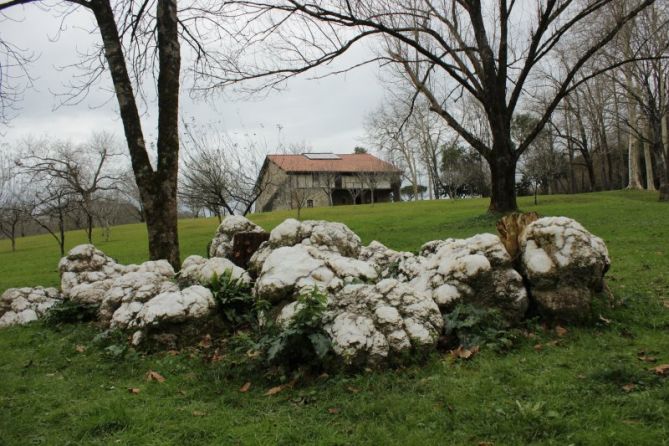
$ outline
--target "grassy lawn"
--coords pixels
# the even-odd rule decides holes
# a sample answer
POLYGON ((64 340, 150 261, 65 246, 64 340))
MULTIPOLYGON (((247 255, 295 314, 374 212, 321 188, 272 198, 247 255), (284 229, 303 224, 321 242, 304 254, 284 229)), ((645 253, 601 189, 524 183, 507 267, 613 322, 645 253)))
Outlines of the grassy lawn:
MULTIPOLYGON (((39 323, 0 331, 0 445, 49 444, 200 445, 254 444, 401 445, 450 444, 669 445, 669 379, 657 376, 649 368, 669 362, 669 206, 657 202, 656 194, 626 191, 568 196, 541 197, 538 207, 529 199, 519 200, 524 210, 535 210, 543 215, 570 215, 607 242, 613 264, 608 276, 611 289, 625 304, 613 310, 603 307, 602 316, 611 321, 591 327, 570 327, 561 338, 552 330, 535 324, 528 327, 533 336, 520 340, 518 347, 503 355, 485 349, 470 361, 456 361, 435 353, 425 365, 395 370, 315 378, 268 397, 264 392, 281 382, 258 375, 246 376, 242 370, 205 361, 197 352, 176 354, 128 354, 120 361, 92 342, 98 330, 92 325, 75 325, 50 328, 39 323), (165 383, 145 381, 145 374, 152 369, 166 377, 165 383), (248 380, 253 384, 246 394, 238 390, 248 380), (140 389, 135 395, 128 388, 140 389)), ((376 239, 395 249, 414 250, 427 240, 469 236, 479 232, 494 232, 494 219, 485 215, 486 199, 389 204, 304 210, 304 218, 343 221, 366 242, 376 239)), ((17 240, 17 252, 11 253, 8 241, 0 241, 0 291, 13 286, 57 285, 57 244, 46 235, 17 240)), ((146 260, 146 232, 141 224, 113 228, 110 241, 95 240, 97 246, 123 264, 146 260)), ((191 254, 202 254, 217 225, 215 219, 182 220, 180 227, 182 259, 191 254)), ((255 214, 252 219, 268 230, 294 213, 255 214)), ((67 249, 84 241, 83 230, 67 234, 67 249)))

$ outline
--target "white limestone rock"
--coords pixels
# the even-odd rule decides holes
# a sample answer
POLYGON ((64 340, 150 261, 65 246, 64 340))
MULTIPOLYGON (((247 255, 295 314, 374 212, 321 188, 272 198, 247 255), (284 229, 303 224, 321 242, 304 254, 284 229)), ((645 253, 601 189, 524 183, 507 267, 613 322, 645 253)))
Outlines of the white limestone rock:
POLYGON ((529 224, 519 238, 522 271, 529 284, 530 292, 542 312, 548 315, 567 320, 579 320, 589 316, 593 295, 604 287, 604 275, 610 266, 608 251, 602 239, 590 233, 579 223, 567 217, 543 217, 529 224))
POLYGON ((59 269, 61 276, 61 290, 65 298, 82 303, 100 303, 104 297, 104 293, 109 289, 113 280, 126 272, 125 266, 119 264, 92 245, 85 244, 76 246, 68 252, 67 256, 62 258, 59 263, 59 269))
POLYGON ((207 259, 196 255, 192 255, 185 259, 178 277, 180 283, 185 284, 194 284, 209 285, 214 276, 221 276, 227 271, 229 271, 233 280, 240 281, 245 284, 250 284, 251 279, 248 273, 243 268, 239 267, 229 260, 221 257, 214 257, 207 259))
POLYGON ((273 302, 278 302, 285 299, 294 300, 299 294, 315 287, 327 292, 335 292, 341 288, 347 283, 358 281, 372 281, 377 279, 378 273, 371 263, 343 256, 331 251, 324 251, 312 246, 300 244, 299 245, 282 247, 272 250, 263 263, 262 268, 255 283, 254 292, 255 296, 273 302))
POLYGON ((378 365, 400 357, 401 353, 410 351, 431 349, 435 346, 443 325, 443 319, 437 304, 427 295, 413 290, 409 285, 393 279, 384 279, 375 285, 357 284, 348 285, 329 299, 326 312, 323 317, 324 329, 331 339, 333 351, 348 366, 378 365))
POLYGON ((146 272, 155 273, 162 276, 166 278, 172 278, 175 276, 175 272, 171 264, 167 260, 161 259, 162 260, 148 261, 144 262, 138 265, 133 264, 125 266, 125 273, 138 272, 146 272))
POLYGON ((311 220, 300 221, 293 219, 287 219, 272 230, 270 234, 269 245, 274 248, 289 246, 300 244, 317 247, 321 249, 335 252, 347 257, 357 257, 360 251, 361 245, 360 238, 343 223, 311 220))
POLYGON ((25 287, 23 288, 11 288, 6 290, 0 297, 0 328, 15 325, 22 325, 33 321, 43 317, 50 308, 63 300, 58 290, 54 288, 35 287, 33 288, 25 287))
POLYGON ((520 274, 513 269, 512 260, 498 237, 492 234, 479 234, 467 239, 451 239, 429 242, 422 247, 419 256, 403 259, 399 267, 400 279, 408 281, 409 285, 418 291, 429 294, 443 311, 448 311, 458 302, 471 303, 482 307, 498 309, 509 322, 518 322, 524 315, 528 306, 528 297, 520 274))
POLYGON ((208 289, 200 285, 196 285, 184 289, 180 291, 162 293, 147 301, 128 326, 130 328, 138 328, 161 325, 166 323, 171 324, 197 320, 208 316, 215 310, 216 304, 212 292, 208 289))
POLYGON ((111 323, 112 327, 123 326, 124 315, 132 312, 129 308, 136 308, 135 302, 143 303, 161 293, 179 290, 178 286, 162 273, 155 271, 137 271, 128 273, 114 280, 105 294, 99 309, 99 318, 102 323, 111 323), (115 322, 114 317, 119 310, 119 316, 115 322))
POLYGON ((217 257, 227 258, 232 252, 233 238, 236 233, 243 232, 264 232, 264 229, 242 216, 233 215, 225 218, 219 226, 209 248, 209 254, 210 258, 217 257))
POLYGON ((372 264, 376 267, 380 277, 385 278, 396 278, 400 276, 400 272, 399 267, 401 263, 405 263, 410 259, 415 257, 413 253, 407 252, 396 251, 389 248, 377 241, 372 241, 369 245, 361 248, 358 258, 372 264))

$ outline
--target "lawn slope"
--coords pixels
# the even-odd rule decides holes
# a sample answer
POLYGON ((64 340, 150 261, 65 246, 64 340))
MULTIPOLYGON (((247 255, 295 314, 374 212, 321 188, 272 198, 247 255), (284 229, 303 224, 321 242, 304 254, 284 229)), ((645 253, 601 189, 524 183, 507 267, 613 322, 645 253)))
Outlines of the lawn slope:
MULTIPOLYGON (((627 191, 540 198, 538 207, 530 199, 520 198, 521 208, 544 215, 570 215, 607 242, 613 264, 608 276, 612 292, 625 303, 614 310, 602 308, 603 322, 593 327, 568 327, 568 333, 560 337, 552 329, 530 324, 528 336, 512 352, 500 355, 485 349, 471 361, 453 361, 436 353, 424 366, 349 376, 324 377, 268 397, 263 394, 278 382, 258 376, 244 377, 239 371, 204 361, 196 354, 127 355, 121 361, 95 345, 96 328, 86 325, 49 328, 39 323, 0 331, 0 445, 39 444, 197 444, 368 444, 510 444, 661 445, 669 442, 669 381, 648 369, 669 360, 669 208, 649 193, 627 191), (157 370, 168 379, 162 384, 144 380, 147 370, 157 370), (253 384, 246 394, 238 390, 250 378, 253 384), (129 393, 128 388, 140 389, 138 394, 129 393)), ((461 200, 357 206, 304 210, 304 218, 343 221, 366 242, 376 239, 395 249, 415 250, 428 240, 494 232, 494 220, 485 214, 486 200, 461 200)), ((13 286, 58 285, 56 243, 46 235, 17 240, 17 252, 11 253, 8 241, 0 241, 0 291, 13 286)), ((146 232, 140 224, 113 228, 110 241, 95 240, 96 245, 123 264, 146 260, 146 232)), ((218 223, 213 219, 180 221, 182 256, 202 254, 218 223)), ((269 230, 294 212, 251 215, 251 219, 269 230)), ((84 241, 83 231, 68 233, 67 249, 84 241)))

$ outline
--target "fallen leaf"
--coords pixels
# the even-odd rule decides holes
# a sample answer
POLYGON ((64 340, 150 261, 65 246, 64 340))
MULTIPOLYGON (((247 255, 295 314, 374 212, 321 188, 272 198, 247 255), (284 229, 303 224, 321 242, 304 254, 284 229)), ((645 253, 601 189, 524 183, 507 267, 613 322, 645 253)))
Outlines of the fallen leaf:
POLYGON ((478 446, 494 446, 494 443, 490 442, 480 442, 479 441, 478 446))
POLYGON ((274 387, 269 389, 264 395, 268 396, 274 395, 282 391, 287 388, 293 387, 295 384, 297 380, 293 380, 288 383, 277 386, 274 387))
POLYGON ((208 415, 205 412, 194 410, 192 413, 193 416, 202 417, 208 415))
POLYGON ((175 356, 179 355, 180 352, 177 350, 168 350, 167 353, 169 356, 175 356))
POLYGON ((354 394, 356 394, 360 392, 361 390, 358 388, 352 386, 348 386, 347 389, 350 392, 354 394))
POLYGON ((140 389, 138 388, 128 388, 129 393, 134 394, 138 394, 140 393, 140 389))
POLYGON ((251 386, 251 382, 247 382, 242 386, 241 386, 239 390, 241 393, 245 393, 248 392, 251 386))
POLYGON ((636 385, 632 383, 629 383, 624 385, 623 384, 622 389, 627 393, 628 393, 632 391, 636 388, 636 385))
POLYGON ((654 373, 660 376, 665 376, 669 375, 669 364, 664 364, 657 366, 650 369, 650 370, 654 371, 654 373))
POLYGON ((612 321, 611 320, 606 318, 601 315, 599 315, 599 320, 605 324, 607 325, 611 324, 612 321))
POLYGON ((535 351, 539 352, 539 351, 543 350, 543 345, 539 343, 539 344, 534 345, 534 347, 533 347, 535 351))
POLYGON ((253 359, 257 358, 258 357, 262 354, 260 351, 254 350, 248 350, 246 354, 248 358, 253 359))
POLYGON ((669 309, 669 300, 663 300, 663 306, 668 309, 669 309))
POLYGON ((149 381, 155 381, 159 383, 162 383, 167 379, 157 372, 150 370, 149 370, 146 375, 146 380, 149 381))
POLYGON ((213 363, 222 361, 224 357, 224 355, 221 355, 219 350, 217 347, 209 360, 213 363))
POLYGON ((339 413, 339 410, 340 409, 332 407, 334 408, 328 408, 327 412, 331 414, 335 414, 339 413))
POLYGON ((651 363, 653 363, 657 361, 657 358, 653 356, 651 356, 642 351, 638 353, 638 359, 644 362, 651 363))
POLYGON ((198 345, 203 348, 207 348, 211 347, 212 343, 212 340, 211 335, 207 334, 206 334, 199 343, 198 345))
POLYGON ((460 345, 457 349, 451 350, 450 354, 453 359, 468 359, 472 358, 475 354, 479 352, 480 350, 479 346, 476 346, 470 349, 466 349, 460 345))
POLYGON ((75 350, 76 352, 81 353, 82 353, 86 351, 86 347, 82 345, 76 345, 75 350))
POLYGON ((558 324, 555 328, 555 330, 556 334, 560 337, 564 337, 568 332, 569 331, 565 328, 559 325, 558 324))
POLYGON ((265 396, 271 396, 277 394, 282 391, 288 386, 284 384, 285 385, 281 385, 270 388, 265 394, 265 396))

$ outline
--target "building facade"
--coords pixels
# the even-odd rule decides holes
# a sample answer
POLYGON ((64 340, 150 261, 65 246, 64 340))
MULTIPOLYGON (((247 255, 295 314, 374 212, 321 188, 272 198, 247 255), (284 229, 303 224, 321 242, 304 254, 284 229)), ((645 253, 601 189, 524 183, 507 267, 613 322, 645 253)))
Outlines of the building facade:
POLYGON ((256 202, 256 212, 268 212, 273 210, 380 202, 399 201, 400 195, 401 171, 393 165, 367 153, 355 154, 307 153, 292 155, 267 155, 256 183, 259 190, 259 196, 256 202))

